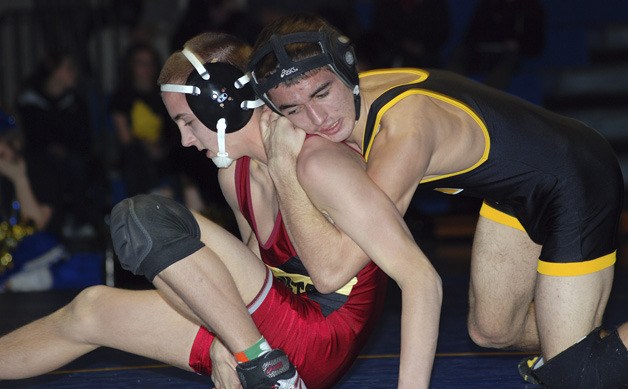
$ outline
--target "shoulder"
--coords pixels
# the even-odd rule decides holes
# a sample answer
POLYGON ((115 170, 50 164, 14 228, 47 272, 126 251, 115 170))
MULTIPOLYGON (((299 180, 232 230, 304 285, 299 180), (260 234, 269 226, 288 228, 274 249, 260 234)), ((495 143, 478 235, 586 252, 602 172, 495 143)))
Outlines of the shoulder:
POLYGON ((318 136, 310 136, 305 140, 298 159, 298 164, 315 165, 323 167, 331 167, 339 160, 349 160, 357 162, 362 161, 363 159, 358 149, 354 149, 349 145, 343 142, 333 142, 325 138, 318 136))
POLYGON ((388 90, 399 86, 418 83, 427 79, 430 73, 422 69, 412 68, 387 68, 385 69, 376 69, 360 73, 360 88, 363 93, 380 95, 388 90))
POLYGON ((337 178, 345 176, 355 169, 365 170, 365 163, 361 154, 346 144, 333 142, 319 136, 316 136, 306 139, 297 162, 297 170, 299 181, 306 186, 310 184, 321 187, 327 182, 337 183, 337 178))

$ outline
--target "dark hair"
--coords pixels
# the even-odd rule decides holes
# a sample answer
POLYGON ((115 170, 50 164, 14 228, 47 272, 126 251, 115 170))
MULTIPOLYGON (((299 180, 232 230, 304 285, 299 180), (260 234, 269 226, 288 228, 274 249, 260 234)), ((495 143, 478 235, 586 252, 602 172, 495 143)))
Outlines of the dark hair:
MULTIPOLYGON (((312 14, 304 13, 297 13, 283 16, 275 20, 266 26, 261 32, 256 42, 253 47, 253 52, 256 52, 269 43, 272 35, 285 35, 300 32, 316 32, 325 26, 330 26, 324 19, 312 14)), ((286 50, 290 58, 297 61, 312 57, 322 52, 320 45, 316 43, 303 43, 299 42, 286 45, 286 50)), ((276 56, 271 53, 266 56, 255 65, 255 72, 262 78, 276 71, 279 64, 276 56)))
POLYGON ((59 67, 67 60, 71 60, 76 65, 76 58, 70 50, 63 48, 56 48, 46 51, 38 63, 35 72, 31 75, 26 84, 30 86, 38 87, 44 84, 59 67))

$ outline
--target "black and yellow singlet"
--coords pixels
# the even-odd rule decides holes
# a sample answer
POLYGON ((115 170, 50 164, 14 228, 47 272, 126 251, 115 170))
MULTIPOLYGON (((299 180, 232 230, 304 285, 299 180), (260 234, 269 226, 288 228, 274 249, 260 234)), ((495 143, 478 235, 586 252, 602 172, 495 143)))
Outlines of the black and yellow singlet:
POLYGON ((435 189, 454 194, 458 193, 484 199, 482 215, 504 224, 525 230, 533 241, 543 246, 539 264, 539 272, 554 275, 574 275, 591 273, 614 264, 617 245, 617 230, 623 195, 623 179, 616 156, 607 141, 597 132, 579 121, 556 114, 519 98, 489 87, 447 71, 411 69, 389 69, 363 73, 360 78, 403 72, 417 76, 416 81, 391 88, 374 101, 369 112, 362 150, 367 161, 382 119, 388 109, 405 97, 412 95, 422 95, 442 101, 462 110, 478 123, 485 136, 485 153, 471 168, 421 181, 421 186, 435 189))

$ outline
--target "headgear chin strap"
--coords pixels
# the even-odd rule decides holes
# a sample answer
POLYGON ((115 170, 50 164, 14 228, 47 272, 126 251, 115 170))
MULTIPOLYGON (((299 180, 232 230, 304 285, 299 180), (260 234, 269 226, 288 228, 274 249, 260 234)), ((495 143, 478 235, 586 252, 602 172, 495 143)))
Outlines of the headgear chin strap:
POLYGON ((228 157, 228 153, 226 151, 225 142, 225 138, 226 122, 224 118, 220 118, 217 123, 217 127, 218 143, 219 150, 215 157, 212 157, 212 160, 218 168, 225 168, 229 167, 234 160, 228 157))
POLYGON ((249 82, 251 78, 234 66, 223 62, 210 62, 203 64, 193 52, 184 47, 182 54, 186 57, 196 70, 189 75, 185 85, 173 84, 161 84, 161 92, 176 92, 186 94, 186 99, 194 115, 209 129, 218 129, 219 153, 212 159, 218 167, 228 167, 232 160, 228 158, 225 149, 225 133, 238 131, 247 124, 251 117, 254 109, 264 104, 263 100, 257 99, 249 82))
POLYGON ((256 51, 252 56, 248 66, 248 70, 252 77, 252 85, 256 95, 277 113, 282 114, 268 96, 268 91, 282 83, 303 75, 308 71, 327 66, 351 89, 354 97, 356 120, 360 117, 360 99, 359 80, 354 49, 348 37, 339 34, 332 28, 325 26, 318 31, 302 32, 281 35, 272 35, 270 41, 256 51), (291 59, 285 47, 295 43, 311 43, 318 44, 321 50, 319 54, 299 60, 291 59), (256 68, 268 54, 274 54, 278 63, 275 71, 265 75, 256 73, 256 68))

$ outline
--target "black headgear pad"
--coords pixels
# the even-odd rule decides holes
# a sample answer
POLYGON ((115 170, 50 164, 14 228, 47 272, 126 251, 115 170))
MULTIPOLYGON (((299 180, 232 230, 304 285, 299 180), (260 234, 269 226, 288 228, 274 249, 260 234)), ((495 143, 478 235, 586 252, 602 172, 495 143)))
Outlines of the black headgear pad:
POLYGON ((355 96, 356 110, 356 120, 359 115, 359 80, 354 49, 349 39, 328 26, 324 26, 318 31, 300 32, 282 35, 272 35, 269 42, 256 51, 252 56, 248 66, 248 70, 252 77, 252 82, 256 95, 275 111, 281 114, 267 96, 267 92, 281 83, 300 76, 311 70, 325 66, 329 66, 349 88, 353 90, 355 96), (300 60, 296 60, 290 57, 286 50, 286 46, 294 43, 315 43, 320 45, 321 53, 317 55, 300 60), (255 73, 256 67, 270 53, 275 55, 278 63, 277 70, 267 75, 259 75, 255 73))
POLYGON ((187 85, 196 87, 200 90, 200 94, 186 94, 186 99, 193 113, 205 126, 214 130, 219 119, 224 118, 227 124, 226 132, 230 133, 241 129, 251 118, 253 110, 242 108, 242 102, 255 100, 254 91, 248 82, 240 88, 236 88, 236 81, 244 75, 242 71, 229 64, 217 62, 215 63, 204 63, 204 67, 210 76, 208 80, 203 79, 199 73, 195 71, 191 73, 186 82, 187 85))

